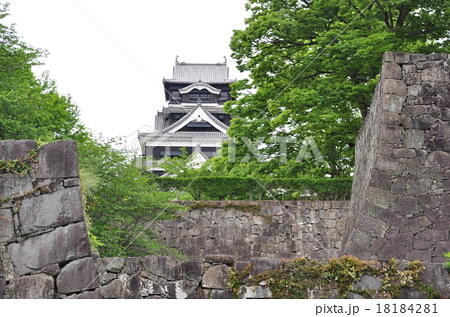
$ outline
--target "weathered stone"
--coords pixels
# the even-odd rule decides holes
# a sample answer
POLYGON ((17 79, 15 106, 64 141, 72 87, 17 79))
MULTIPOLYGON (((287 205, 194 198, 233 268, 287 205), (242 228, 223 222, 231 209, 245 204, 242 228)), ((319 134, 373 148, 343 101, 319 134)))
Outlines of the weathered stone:
POLYGON ((384 209, 389 208, 397 199, 397 195, 393 194, 389 191, 374 187, 370 187, 367 192, 367 200, 380 207, 384 209))
POLYGON ((427 250, 431 249, 432 245, 432 243, 428 241, 419 240, 415 240, 414 243, 413 248, 416 250, 427 250))
POLYGON ((431 221, 426 217, 424 216, 420 216, 410 220, 410 224, 409 225, 411 229, 411 231, 415 233, 427 228, 431 225, 431 221))
POLYGON ((409 288, 403 288, 400 293, 398 297, 398 298, 403 299, 428 299, 428 296, 420 291, 409 288))
POLYGON ((125 273, 130 274, 134 274, 138 273, 141 269, 141 258, 133 257, 128 257, 130 258, 126 258, 125 265, 125 273))
POLYGON ((232 299, 233 297, 231 292, 226 290, 212 290, 211 295, 211 299, 232 299))
POLYGON ((3 299, 4 297, 4 293, 6 285, 6 281, 4 279, 0 278, 0 299, 3 299))
POLYGON ((390 173, 390 174, 399 175, 405 170, 405 165, 404 163, 399 161, 398 159, 383 155, 379 155, 376 159, 375 165, 374 167, 380 170, 383 170, 390 173))
POLYGON ((431 251, 429 250, 410 250, 412 251, 407 251, 405 258, 406 260, 415 261, 430 262, 431 260, 431 251))
POLYGON ((440 241, 436 242, 436 244, 435 248, 433 252, 433 262, 446 262, 449 260, 442 255, 445 253, 449 253, 450 251, 450 241, 446 240, 448 241, 440 241))
POLYGON ((167 295, 169 299, 184 299, 188 298, 191 294, 195 292, 195 290, 198 285, 198 283, 190 281, 182 280, 178 281, 168 283, 167 288, 167 295))
POLYGON ((411 85, 407 87, 407 95, 412 96, 418 96, 422 95, 423 89, 422 91, 422 87, 423 86, 415 84, 417 85, 411 85))
POLYGON ((392 185, 389 173, 385 172, 386 171, 381 171, 377 169, 374 169, 371 176, 370 182, 370 186, 387 190, 390 190, 392 185))
MULTIPOLYGON (((367 215, 362 215, 356 219, 355 224, 358 228, 365 228, 364 233, 370 236, 371 237, 381 237, 385 234, 389 227, 387 223, 383 221, 367 215)), ((366 241, 369 245, 372 239, 366 241)))
POLYGON ((394 149, 393 152, 394 157, 399 158, 411 158, 416 157, 416 151, 412 149, 394 149))
POLYGON ((353 284, 353 290, 358 290, 356 291, 363 290, 374 290, 376 291, 380 289, 382 285, 382 280, 379 278, 373 277, 368 275, 365 275, 361 276, 360 280, 353 284))
POLYGON ((0 174, 0 199, 4 199, 22 196, 28 193, 32 193, 33 187, 30 176, 28 175, 2 174, 0 174))
POLYGON ((387 95, 383 95, 383 103, 386 110, 387 111, 395 113, 401 113, 406 99, 406 97, 397 95, 395 94, 385 94, 387 95))
POLYGON ((384 94, 390 94, 395 95, 402 96, 406 94, 406 85, 402 80, 390 79, 385 79, 384 85, 383 86, 384 90, 384 94))
POLYGON ((227 264, 231 265, 234 263, 234 259, 233 256, 229 255, 219 254, 207 254, 209 255, 205 255, 205 262, 212 263, 227 264))
POLYGON ((202 262, 198 261, 186 261, 181 263, 181 267, 182 275, 187 279, 193 281, 197 281, 201 279, 203 271, 203 267, 202 262))
POLYGON ((410 129, 405 132, 405 138, 404 143, 406 148, 416 149, 420 149, 423 146, 425 138, 424 132, 417 129, 410 129))
POLYGON ((406 254, 407 250, 404 246, 394 241, 389 241, 379 250, 378 255, 379 259, 385 260, 389 260, 393 258, 400 259, 404 258, 405 254, 406 254))
POLYGON ((82 223, 70 224, 64 227, 59 227, 52 231, 38 236, 31 237, 20 243, 13 243, 9 245, 6 255, 11 259, 16 274, 23 275, 34 272, 48 265, 58 263, 62 263, 79 258, 89 256, 91 252, 87 233, 86 224, 82 223))
POLYGON ((272 297, 272 293, 269 287, 257 285, 258 286, 241 286, 240 291, 242 298, 247 299, 268 299, 272 297))
POLYGON ((417 239, 421 239, 427 241, 440 241, 445 240, 445 236, 442 230, 430 229, 429 230, 425 230, 417 234, 416 240, 417 239))
POLYGON ((109 258, 101 258, 98 260, 99 270, 101 272, 110 272, 117 273, 121 272, 124 266, 125 262, 125 258, 119 257, 113 257, 109 258))
POLYGON ((164 286, 157 282, 142 278, 141 279, 140 296, 145 297, 156 295, 166 295, 167 293, 167 286, 164 286))
POLYGON ((425 162, 425 166, 430 167, 446 167, 450 166, 450 154, 442 151, 435 151, 430 154, 425 162))
POLYGON ((80 179, 78 178, 68 178, 63 180, 65 181, 63 183, 65 188, 66 187, 80 186, 80 179))
POLYGON ((80 294, 75 294, 67 297, 66 299, 101 299, 100 289, 97 289, 93 291, 87 291, 80 294))
POLYGON ((359 294, 353 293, 354 292, 349 292, 348 295, 348 299, 365 299, 365 297, 359 294))
POLYGON ((55 297, 54 281, 52 277, 46 274, 39 274, 37 275, 25 276, 12 279, 7 287, 7 291, 11 299, 51 299, 55 297))
POLYGON ((402 71, 401 66, 400 66, 396 63, 385 63, 383 66, 383 73, 386 79, 402 79, 402 71))
MULTIPOLYGON (((442 66, 443 66, 443 61, 439 61, 434 60, 436 61, 428 61, 418 62, 416 65, 417 69, 422 70, 430 68, 432 69, 428 72, 432 73, 435 70, 432 68, 436 68, 442 66)), ((435 78, 428 78, 427 76, 426 80, 434 81, 432 80, 435 78)))
POLYGON ((219 289, 224 289, 228 288, 226 283, 228 279, 230 268, 223 264, 221 265, 211 267, 204 273, 202 281, 202 287, 206 288, 219 289))
POLYGON ((436 265, 436 263, 423 263, 425 269, 421 275, 421 281, 425 284, 432 285, 435 291, 439 292, 442 296, 446 297, 450 297, 450 276, 443 265, 436 265))
POLYGON ((424 194, 430 192, 430 191, 432 184, 432 180, 428 178, 426 178, 419 176, 413 176, 408 179, 407 184, 407 191, 409 195, 417 195, 424 194))
POLYGON ((271 259, 263 257, 256 257, 250 259, 250 262, 252 266, 251 273, 253 276, 270 270, 276 270, 280 268, 281 264, 281 260, 279 259, 271 259))
POLYGON ((436 120, 434 117, 428 114, 425 114, 413 119, 413 128, 415 129, 422 130, 426 130, 430 129, 433 124, 436 120))
POLYGON ((127 279, 127 289, 125 297, 127 299, 139 299, 143 297, 140 295, 141 281, 142 278, 138 275, 133 275, 127 279))
POLYGON ((12 213, 11 209, 0 209, 0 244, 3 243, 11 242, 15 240, 15 233, 14 222, 12 213))
POLYGON ((56 280, 56 284, 58 293, 63 294, 75 293, 77 292, 95 289, 99 286, 99 282, 97 273, 97 269, 93 260, 91 256, 83 259, 73 261, 68 264, 62 268, 60 273, 56 280))
POLYGON ((26 154, 32 150, 34 150, 38 147, 36 141, 32 140, 0 140, 0 160, 16 160, 25 158, 26 154))
POLYGON ((54 277, 58 276, 60 274, 61 270, 59 265, 57 264, 51 264, 42 268, 42 272, 45 273, 46 273, 54 277))
POLYGON ((410 56, 413 54, 400 52, 395 52, 394 55, 394 62, 400 64, 406 64, 410 63, 410 56))
POLYGON ((419 211, 417 202, 417 198, 409 196, 410 197, 401 197, 397 200, 396 204, 398 212, 403 215, 413 214, 417 214, 419 211))
POLYGON ((152 255, 143 258, 142 260, 143 268, 147 271, 157 276, 161 277, 166 278, 170 281, 178 280, 181 276, 181 266, 174 258, 163 256, 152 255))
POLYGON ((21 233, 24 235, 41 230, 52 228, 76 222, 83 221, 84 217, 80 189, 77 187, 72 187, 48 194, 23 199, 19 212, 19 218, 21 226, 21 233))
POLYGON ((126 281, 119 279, 115 279, 110 283, 106 285, 100 287, 100 293, 102 298, 105 299, 116 299, 125 298, 126 288, 126 281))
POLYGON ((100 284, 103 285, 107 284, 113 280, 117 278, 117 274, 104 272, 99 274, 100 284))
POLYGON ((79 176, 78 157, 77 146, 75 140, 64 140, 60 141, 49 143, 41 147, 38 151, 38 165, 39 167, 37 177, 41 179, 52 178, 70 178, 79 176))
POLYGON ((438 65, 442 65, 442 61, 431 62, 432 61, 424 63, 437 63, 431 68, 427 68, 423 70, 421 74, 423 82, 424 81, 438 81, 447 82, 447 84, 450 80, 450 76, 449 67, 447 66, 442 66, 434 67, 438 65))

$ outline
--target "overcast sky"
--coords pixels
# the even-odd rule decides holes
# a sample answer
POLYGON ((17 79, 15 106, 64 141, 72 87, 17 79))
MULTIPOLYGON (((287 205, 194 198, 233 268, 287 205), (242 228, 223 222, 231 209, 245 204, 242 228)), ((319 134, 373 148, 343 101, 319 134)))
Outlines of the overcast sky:
POLYGON ((128 138, 128 146, 135 143, 136 131, 147 132, 153 124, 154 115, 157 109, 161 109, 165 101, 161 78, 171 78, 176 55, 182 62, 223 62, 226 55, 230 70, 230 78, 242 78, 230 56, 229 42, 234 29, 243 29, 245 19, 248 15, 244 7, 246 0, 160 0, 10 0, 10 15, 5 22, 15 23, 17 32, 28 44, 47 50, 51 54, 42 61, 46 64, 35 71, 49 70, 51 79, 56 80, 60 93, 71 96, 81 111, 81 119, 92 131, 109 137, 123 136, 128 138))

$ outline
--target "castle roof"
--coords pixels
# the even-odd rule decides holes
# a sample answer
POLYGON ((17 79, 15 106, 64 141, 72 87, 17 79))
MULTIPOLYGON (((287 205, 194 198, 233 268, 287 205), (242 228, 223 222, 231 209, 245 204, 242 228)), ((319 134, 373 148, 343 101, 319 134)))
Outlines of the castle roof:
POLYGON ((163 79, 163 82, 174 83, 193 83, 197 82, 212 83, 218 84, 219 83, 231 83, 235 81, 235 80, 228 78, 229 74, 229 70, 226 63, 206 64, 194 63, 190 63, 180 62, 176 61, 176 63, 173 69, 173 78, 169 79, 163 79))

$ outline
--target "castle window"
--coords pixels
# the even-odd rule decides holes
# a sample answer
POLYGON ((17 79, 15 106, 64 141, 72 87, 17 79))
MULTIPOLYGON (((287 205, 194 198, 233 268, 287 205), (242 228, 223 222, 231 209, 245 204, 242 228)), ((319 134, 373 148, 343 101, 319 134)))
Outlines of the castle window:
POLYGON ((179 91, 172 91, 171 94, 171 100, 174 101, 180 102, 181 100, 181 96, 179 91))
POLYGON ((190 100, 191 102, 195 102, 200 98, 201 101, 209 101, 210 99, 210 94, 208 93, 191 93, 190 96, 190 100))
POLYGON ((218 99, 218 101, 228 101, 229 99, 229 93, 226 91, 222 91, 221 90, 220 95, 218 99))

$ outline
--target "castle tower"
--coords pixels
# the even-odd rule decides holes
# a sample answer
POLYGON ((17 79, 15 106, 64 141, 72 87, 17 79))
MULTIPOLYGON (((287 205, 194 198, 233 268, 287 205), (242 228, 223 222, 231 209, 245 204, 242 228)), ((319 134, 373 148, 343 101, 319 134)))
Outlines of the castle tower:
POLYGON ((139 140, 144 156, 148 158, 146 162, 146 169, 151 172, 160 175, 164 174, 164 170, 158 166, 158 162, 164 157, 174 157, 182 154, 182 148, 186 148, 187 154, 193 154, 197 163, 203 162, 217 154, 222 142, 227 140, 226 132, 230 124, 230 116, 223 111, 223 104, 231 99, 230 84, 236 81, 229 78, 229 70, 226 63, 207 64, 179 62, 177 57, 173 71, 172 79, 163 79, 166 104, 161 111, 157 112, 155 119, 154 132, 148 133, 139 133, 139 140))

